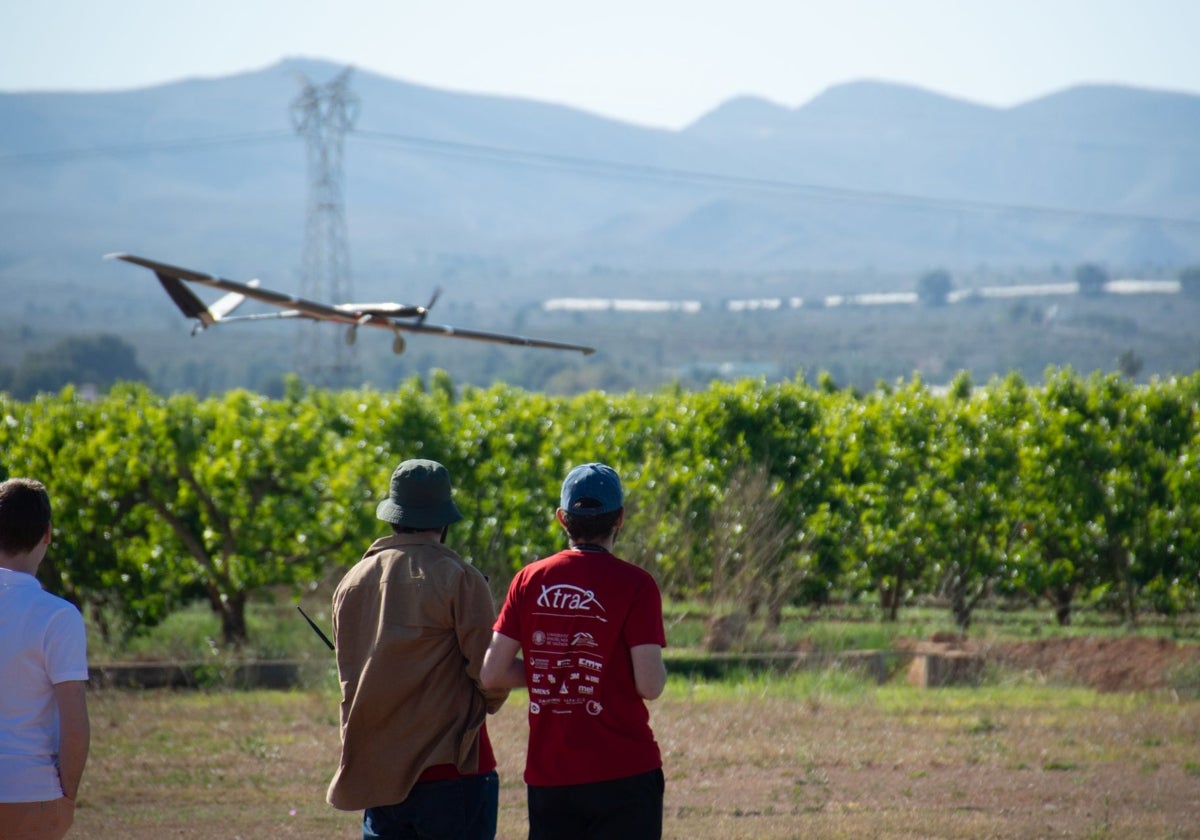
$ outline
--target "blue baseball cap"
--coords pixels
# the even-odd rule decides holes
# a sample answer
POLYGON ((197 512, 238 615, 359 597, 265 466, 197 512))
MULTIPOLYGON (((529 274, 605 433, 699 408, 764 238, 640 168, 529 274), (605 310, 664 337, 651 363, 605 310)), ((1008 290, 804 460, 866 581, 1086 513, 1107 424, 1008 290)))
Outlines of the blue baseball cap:
POLYGON ((619 475, 610 467, 601 463, 588 463, 573 468, 562 484, 560 504, 561 509, 569 513, 587 515, 597 515, 615 511, 623 507, 623 494, 619 475))

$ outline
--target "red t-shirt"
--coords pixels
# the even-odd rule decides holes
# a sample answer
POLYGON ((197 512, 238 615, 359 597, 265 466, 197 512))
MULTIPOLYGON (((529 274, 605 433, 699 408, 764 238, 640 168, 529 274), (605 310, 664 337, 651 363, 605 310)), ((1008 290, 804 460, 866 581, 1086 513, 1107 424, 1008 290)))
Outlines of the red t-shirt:
POLYGON ((604 781, 640 774, 662 766, 661 755, 649 724, 649 710, 635 689, 630 648, 644 644, 666 645, 660 592, 651 574, 606 552, 569 549, 525 567, 515 576, 493 629, 521 643, 529 698, 529 741, 524 779, 528 785, 556 786, 604 781))

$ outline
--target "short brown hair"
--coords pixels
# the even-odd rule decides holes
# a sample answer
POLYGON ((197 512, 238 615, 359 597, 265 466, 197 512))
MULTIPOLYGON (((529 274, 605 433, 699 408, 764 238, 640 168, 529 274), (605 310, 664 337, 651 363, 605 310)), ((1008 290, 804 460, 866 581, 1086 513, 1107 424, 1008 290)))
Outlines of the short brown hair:
POLYGON ((33 550, 43 538, 51 522, 51 507, 48 491, 40 481, 27 478, 13 478, 0 483, 0 551, 10 555, 26 554, 33 550))
POLYGON ((612 534, 623 511, 623 507, 612 511, 599 514, 588 515, 563 511, 563 524, 572 542, 576 543, 604 539, 612 534))

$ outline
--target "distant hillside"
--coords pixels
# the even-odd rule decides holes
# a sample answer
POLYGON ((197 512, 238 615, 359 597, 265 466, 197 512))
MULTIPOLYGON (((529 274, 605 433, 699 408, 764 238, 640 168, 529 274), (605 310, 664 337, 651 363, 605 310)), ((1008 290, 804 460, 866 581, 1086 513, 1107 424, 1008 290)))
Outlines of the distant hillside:
MULTIPOLYGON (((871 81, 842 85, 793 110, 748 97, 726 103, 681 132, 651 130, 548 104, 511 98, 450 93, 361 72, 350 78, 362 110, 345 144, 345 197, 353 272, 359 297, 424 297, 434 285, 451 284, 456 294, 521 301, 553 287, 565 293, 588 293, 600 271, 606 291, 672 294, 691 272, 871 271, 911 276, 930 268, 1071 266, 1088 260, 1122 270, 1146 266, 1171 268, 1200 261, 1200 97, 1114 87, 1080 87, 1001 111, 907 87, 871 81)), ((54 288, 71 297, 119 287, 132 303, 161 293, 125 267, 101 262, 100 255, 116 250, 140 253, 208 271, 294 289, 303 246, 307 183, 305 147, 292 128, 288 106, 300 91, 299 74, 323 84, 343 69, 325 62, 295 59, 247 74, 121 92, 0 94, 0 283, 13 305, 38 305, 24 293, 54 288)))

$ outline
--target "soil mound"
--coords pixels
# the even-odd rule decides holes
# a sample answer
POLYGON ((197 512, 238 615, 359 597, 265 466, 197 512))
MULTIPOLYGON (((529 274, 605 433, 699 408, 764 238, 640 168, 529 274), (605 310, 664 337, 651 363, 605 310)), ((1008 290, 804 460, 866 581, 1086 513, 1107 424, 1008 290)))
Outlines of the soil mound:
POLYGON ((1086 685, 1101 691, 1109 692, 1154 690, 1168 687, 1173 674, 1177 674, 1181 668, 1200 669, 1200 645, 1178 645, 1172 639, 1135 637, 1112 638, 1100 637, 1081 637, 1015 642, 992 643, 979 650, 988 660, 1004 667, 1037 674, 1045 679, 1086 685))

